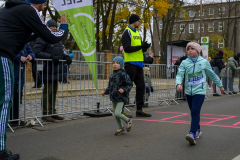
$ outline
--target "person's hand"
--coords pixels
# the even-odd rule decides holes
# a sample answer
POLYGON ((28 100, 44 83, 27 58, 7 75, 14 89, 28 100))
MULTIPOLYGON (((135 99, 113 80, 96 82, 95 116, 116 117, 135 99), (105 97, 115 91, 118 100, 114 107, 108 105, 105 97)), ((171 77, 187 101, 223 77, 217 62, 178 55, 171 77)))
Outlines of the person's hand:
POLYGON ((221 88, 220 89, 221 93, 224 94, 225 92, 223 87, 221 88))
POLYGON ((23 63, 27 62, 27 58, 23 56, 22 55, 20 59, 23 63))
POLYGON ((61 17, 61 24, 68 24, 69 18, 66 18, 66 15, 63 13, 61 17))
POLYGON ((102 90, 102 96, 106 95, 105 94, 104 90, 103 92, 102 90))
POLYGON ((72 59, 68 56, 67 55, 65 59, 68 66, 69 65, 72 63, 72 59))
POLYGON ((182 85, 179 84, 177 87, 177 91, 180 92, 182 92, 182 85))
POLYGON ((121 93, 125 92, 122 90, 124 89, 119 88, 121 89, 117 90, 121 93))
POLYGON ((153 53, 149 54, 150 57, 153 58, 154 54, 155 53, 153 53))
POLYGON ((149 48, 149 44, 147 42, 144 42, 143 46, 142 44, 142 48, 146 48, 145 49, 149 48))
POLYGON ((27 58, 30 62, 32 59, 33 59, 31 55, 28 55, 27 58))
POLYGON ((54 56, 51 56, 52 60, 54 64, 54 65, 58 65, 59 63, 59 59, 54 56))

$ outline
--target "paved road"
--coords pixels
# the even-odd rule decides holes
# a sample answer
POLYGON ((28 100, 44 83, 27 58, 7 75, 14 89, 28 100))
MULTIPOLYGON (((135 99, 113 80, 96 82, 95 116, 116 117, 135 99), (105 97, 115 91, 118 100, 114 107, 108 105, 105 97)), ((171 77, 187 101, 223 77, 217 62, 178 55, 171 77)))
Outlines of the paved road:
POLYGON ((197 145, 193 146, 189 145, 184 136, 189 132, 190 124, 189 126, 190 117, 188 107, 185 101, 180 101, 180 105, 173 105, 169 107, 163 106, 150 107, 146 110, 154 115, 150 118, 145 118, 139 119, 134 116, 133 127, 132 131, 121 136, 115 136, 114 134, 117 128, 117 124, 112 117, 98 118, 87 118, 57 123, 47 124, 44 128, 37 126, 30 128, 23 128, 15 129, 15 133, 8 132, 7 148, 11 150, 15 153, 20 153, 22 160, 126 160, 130 159, 135 160, 210 160, 230 160, 236 157, 240 154, 240 95, 224 96, 220 98, 212 98, 205 101, 201 114, 202 129, 203 133, 201 137, 197 141, 197 145))

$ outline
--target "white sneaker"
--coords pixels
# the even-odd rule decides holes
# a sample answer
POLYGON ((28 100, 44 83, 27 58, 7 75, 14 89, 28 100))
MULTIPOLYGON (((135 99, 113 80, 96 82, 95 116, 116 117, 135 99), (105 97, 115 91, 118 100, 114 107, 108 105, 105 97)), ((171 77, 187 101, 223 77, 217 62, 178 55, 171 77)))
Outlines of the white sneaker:
POLYGON ((122 129, 118 129, 116 133, 114 134, 117 135, 122 135, 125 131, 123 128, 122 129))
POLYGON ((127 122, 126 127, 127 132, 130 132, 132 128, 133 124, 132 126, 132 120, 131 118, 129 122, 127 122))

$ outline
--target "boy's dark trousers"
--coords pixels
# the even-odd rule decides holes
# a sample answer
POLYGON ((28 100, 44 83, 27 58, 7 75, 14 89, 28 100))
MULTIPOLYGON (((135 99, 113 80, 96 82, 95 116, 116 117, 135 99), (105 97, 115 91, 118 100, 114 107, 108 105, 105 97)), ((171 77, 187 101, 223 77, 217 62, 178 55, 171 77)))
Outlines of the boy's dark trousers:
POLYGON ((142 108, 144 105, 143 97, 145 92, 145 85, 143 72, 143 68, 135 65, 133 65, 129 63, 125 63, 125 67, 124 68, 126 72, 129 76, 132 82, 134 82, 136 86, 136 99, 137 111, 142 111, 142 108))

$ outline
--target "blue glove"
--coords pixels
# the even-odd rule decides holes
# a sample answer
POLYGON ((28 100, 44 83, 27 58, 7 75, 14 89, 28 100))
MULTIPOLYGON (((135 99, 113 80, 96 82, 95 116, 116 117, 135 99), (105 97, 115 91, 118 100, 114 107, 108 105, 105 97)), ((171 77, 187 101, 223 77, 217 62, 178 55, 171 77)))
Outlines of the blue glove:
POLYGON ((146 87, 146 93, 149 93, 149 89, 150 88, 146 87))
POLYGON ((69 56, 72 60, 74 57, 74 53, 70 53, 69 56))
POLYGON ((154 90, 152 86, 151 88, 151 92, 155 91, 154 90))

